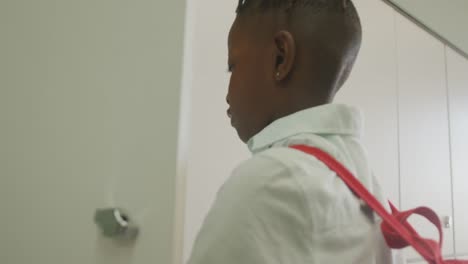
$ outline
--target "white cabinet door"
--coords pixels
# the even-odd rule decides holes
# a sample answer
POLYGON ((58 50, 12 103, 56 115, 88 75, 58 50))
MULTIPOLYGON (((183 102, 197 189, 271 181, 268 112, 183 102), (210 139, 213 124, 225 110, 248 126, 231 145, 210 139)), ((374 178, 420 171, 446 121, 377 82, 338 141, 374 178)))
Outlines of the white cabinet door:
POLYGON ((129 1, 91 0, 69 1, 1 0, 0 5, 0 207, 0 263, 9 264, 85 264, 122 264, 173 263, 176 222, 175 215, 177 149, 185 8, 185 1, 163 1, 145 0, 129 1), (95 209, 115 206, 124 207, 140 227, 141 232, 135 243, 121 244, 101 237, 93 221, 95 209))
MULTIPOLYGON (((401 199, 402 209, 408 209, 424 205, 432 208, 441 216, 452 216, 451 176, 447 95, 444 45, 401 15, 397 15, 396 26, 397 33, 398 57, 400 141, 401 199)), ((438 233, 429 223, 418 218, 414 218, 411 222, 426 236, 436 238, 438 233)), ((453 240, 453 229, 444 229, 445 238, 443 252, 449 255, 453 254, 454 249, 453 240)), ((417 257, 413 252, 408 252, 408 258, 417 257)))
POLYGON ((337 95, 337 101, 359 107, 363 111, 365 123, 363 140, 368 151, 370 164, 376 175, 380 180, 382 185, 388 196, 395 204, 399 205, 399 177, 398 144, 397 76, 395 35, 393 10, 382 1, 366 0, 354 1, 360 13, 364 33, 362 47, 355 66, 349 80, 337 95))
POLYGON ((455 238, 456 254, 468 254, 468 194, 467 190, 468 182, 468 91, 468 60, 455 52, 447 48, 447 64, 450 110, 452 162, 453 174, 453 183, 455 238))

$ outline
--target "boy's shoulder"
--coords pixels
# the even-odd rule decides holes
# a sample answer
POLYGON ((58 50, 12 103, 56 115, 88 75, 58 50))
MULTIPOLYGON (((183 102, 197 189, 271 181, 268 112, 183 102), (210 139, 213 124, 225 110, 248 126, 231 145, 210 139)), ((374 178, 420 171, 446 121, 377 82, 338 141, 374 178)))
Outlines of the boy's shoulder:
POLYGON ((262 160, 268 160, 272 164, 277 164, 289 170, 296 172, 305 170, 307 172, 311 170, 328 170, 325 164, 320 161, 316 158, 310 155, 292 148, 288 147, 273 147, 266 150, 255 155, 249 160, 247 162, 254 164, 262 160))
POLYGON ((322 178, 333 173, 321 162, 314 157, 293 149, 286 147, 274 147, 256 154, 236 167, 222 189, 228 189, 236 193, 242 192, 246 195, 252 194, 266 188, 289 188, 302 189, 305 185, 309 185, 317 179, 322 178))

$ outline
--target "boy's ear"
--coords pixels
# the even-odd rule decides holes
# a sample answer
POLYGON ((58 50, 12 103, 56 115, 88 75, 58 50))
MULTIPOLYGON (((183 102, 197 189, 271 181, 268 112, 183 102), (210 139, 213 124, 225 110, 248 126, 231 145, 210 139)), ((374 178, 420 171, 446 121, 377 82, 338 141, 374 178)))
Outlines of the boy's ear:
POLYGON ((276 55, 275 62, 276 62, 274 76, 277 81, 281 81, 287 78, 291 72, 295 61, 296 52, 296 48, 295 41, 291 33, 283 30, 276 33, 274 38, 275 44, 275 57, 276 55))

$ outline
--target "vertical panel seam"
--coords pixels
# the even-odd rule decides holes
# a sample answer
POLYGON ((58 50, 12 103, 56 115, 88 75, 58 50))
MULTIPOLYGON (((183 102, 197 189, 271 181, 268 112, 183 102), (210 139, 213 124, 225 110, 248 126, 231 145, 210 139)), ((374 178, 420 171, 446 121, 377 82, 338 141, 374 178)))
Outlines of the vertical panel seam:
POLYGON ((397 150, 398 172, 398 204, 401 209, 402 204, 401 177, 401 154, 400 121, 400 95, 399 91, 400 87, 399 63, 398 54, 399 48, 398 41, 397 18, 397 14, 395 10, 393 10, 394 37, 395 55, 395 66, 396 70, 395 77, 395 83, 396 105, 397 129, 397 150))
POLYGON ((451 106, 449 82, 448 73, 449 75, 448 69, 447 46, 448 45, 444 45, 444 58, 445 74, 446 96, 447 117, 448 131, 448 136, 449 158, 449 173, 450 177, 451 197, 452 214, 453 224, 452 231, 453 235, 452 240, 453 238, 453 247, 454 255, 457 256, 456 237, 455 228, 456 230, 455 215, 455 207, 454 202, 455 204, 454 193, 454 185, 453 162, 453 157, 452 150, 453 152, 452 143, 452 129, 451 106))

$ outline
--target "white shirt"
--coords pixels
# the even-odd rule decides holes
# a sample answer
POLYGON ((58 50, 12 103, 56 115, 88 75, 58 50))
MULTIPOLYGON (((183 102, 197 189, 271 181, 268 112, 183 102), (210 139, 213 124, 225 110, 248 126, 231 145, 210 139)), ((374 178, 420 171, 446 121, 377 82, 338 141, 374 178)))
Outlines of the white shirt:
POLYGON ((322 163, 309 155, 287 147, 296 144, 305 144, 319 148, 329 153, 342 163, 381 201, 386 202, 376 179, 372 174, 360 138, 362 119, 358 110, 344 105, 330 104, 301 111, 276 121, 252 138, 247 144, 254 155, 238 166, 220 190, 214 204, 205 220, 196 240, 189 264, 352 264, 383 264, 392 263, 392 256, 381 235, 379 217, 373 222, 362 211, 358 200, 339 178, 322 163))

